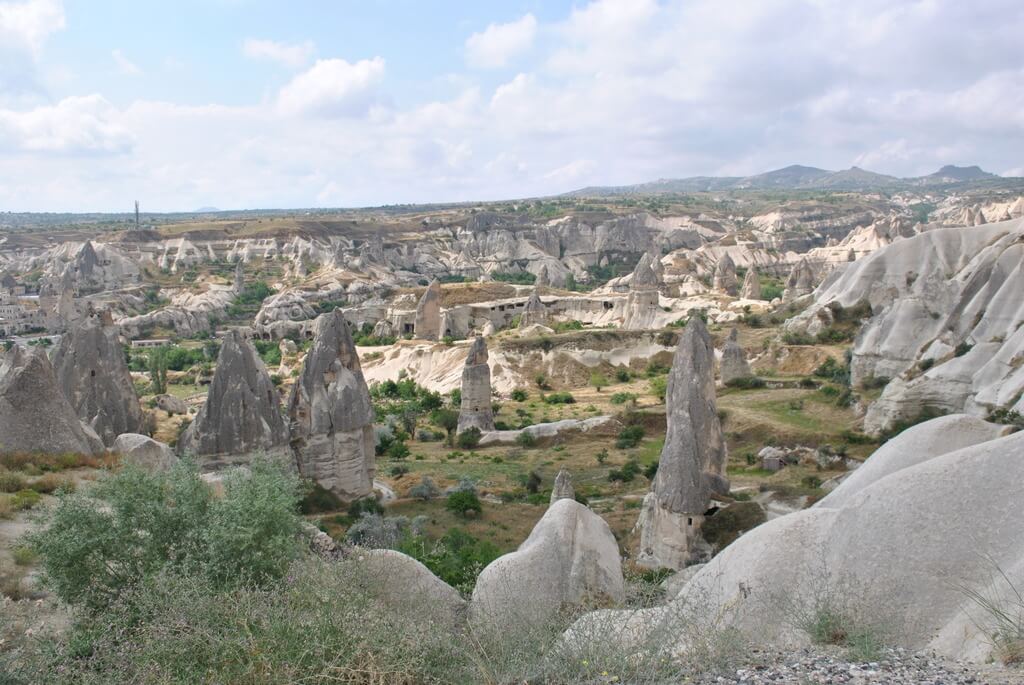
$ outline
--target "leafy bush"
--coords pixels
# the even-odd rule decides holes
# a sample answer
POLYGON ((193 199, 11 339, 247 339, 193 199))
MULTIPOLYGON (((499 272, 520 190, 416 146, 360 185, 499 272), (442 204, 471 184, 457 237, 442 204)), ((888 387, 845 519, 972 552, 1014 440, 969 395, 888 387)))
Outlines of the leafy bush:
POLYGON ((410 454, 410 450, 404 442, 398 441, 394 441, 387 449, 387 454, 390 459, 395 460, 402 460, 407 458, 410 454))
POLYGON ((825 361, 816 368, 813 373, 815 377, 824 378, 843 385, 849 385, 849 367, 840 364, 832 357, 828 357, 825 361))
POLYGON ((632 425, 626 427, 621 430, 617 437, 616 448, 621 449, 627 449, 636 447, 644 437, 645 432, 643 426, 639 425, 632 425))
POLYGON ((298 479, 283 466, 260 457, 251 464, 249 473, 235 469, 224 478, 224 496, 215 499, 194 465, 182 461, 167 474, 149 474, 130 466, 100 480, 87 497, 69 494, 62 495, 46 527, 27 536, 30 545, 40 556, 47 586, 65 603, 99 611, 118 599, 120 595, 166 571, 189 571, 219 589, 262 585, 281 577, 298 554, 298 532, 301 520, 297 513, 300 491, 298 479))
POLYGON ((663 377, 657 377, 651 379, 649 383, 651 394, 656 397, 660 401, 664 403, 667 391, 667 379, 663 377))
POLYGON ((966 341, 963 341, 956 346, 954 350, 954 357, 960 357, 966 355, 974 346, 966 341))
POLYGON ((609 472, 608 479, 611 482, 619 481, 620 482, 632 482, 636 476, 640 474, 642 470, 639 461, 631 459, 619 469, 613 470, 609 472))
POLYGON ((716 511, 714 515, 707 517, 701 527, 701 531, 706 541, 713 545, 718 549, 722 549, 732 543, 740 534, 753 528, 766 521, 766 516, 762 508, 758 503, 750 501, 737 502, 716 511))
POLYGON ((543 401, 547 404, 574 404, 576 401, 572 394, 568 392, 563 391, 561 392, 555 392, 548 394, 543 397, 543 401))
POLYGON ((20 511, 31 509, 37 505, 41 500, 41 495, 36 491, 28 489, 16 491, 10 501, 12 509, 20 511))
POLYGON ((798 332, 786 332, 783 336, 783 342, 788 345, 813 345, 816 339, 805 333, 798 332))
POLYGON ((7 493, 14 493, 27 488, 27 479, 20 474, 5 469, 0 471, 0 492, 7 493))
POLYGON ((603 387, 605 387, 609 384, 606 375, 596 372, 591 374, 589 383, 595 388, 597 392, 600 392, 603 387))
POLYGON ((360 519, 365 514, 383 515, 384 509, 375 496, 369 496, 355 500, 349 504, 347 511, 350 518, 356 520, 360 519))
POLYGON ((446 583, 467 594, 471 593, 480 572, 500 555, 498 548, 490 541, 478 539, 459 528, 452 528, 435 543, 421 536, 408 537, 396 548, 420 561, 446 583))
POLYGON ((727 387, 742 389, 752 389, 763 388, 766 384, 764 380, 758 377, 752 376, 744 377, 733 378, 726 382, 727 387))
POLYGON ((615 377, 618 382, 623 383, 627 383, 632 379, 632 375, 628 368, 622 367, 615 370, 615 377))
POLYGON ((991 411, 986 418, 986 421, 994 423, 1015 426, 1020 429, 1024 429, 1024 415, 1016 411, 1001 407, 991 411))
POLYGON ((478 496, 474 491, 463 491, 451 492, 447 498, 445 506, 447 510, 457 515, 468 517, 473 514, 478 515, 482 513, 482 506, 478 496))
POLYGON ((412 487, 409 491, 409 496, 425 501, 429 501, 441 495, 440 491, 429 476, 424 475, 418 485, 412 487))
POLYGON ((493 280, 500 282, 509 283, 520 285, 531 285, 535 283, 536 277, 534 274, 525 271, 516 273, 498 272, 490 274, 493 280))
POLYGON ((620 405, 628 403, 634 404, 638 398, 638 394, 627 392, 620 392, 612 394, 610 400, 613 405, 620 405))
POLYGON ((854 339, 854 331, 849 329, 829 326, 820 331, 815 338, 816 342, 824 344, 848 342, 854 339))
POLYGON ((917 365, 918 369, 922 372, 926 371, 934 365, 935 361, 933 358, 926 358, 920 360, 917 365))
POLYGON ((511 394, 511 400, 519 402, 525 402, 528 398, 528 392, 523 389, 514 389, 511 394))
POLYGON ((457 446, 463 449, 472 449, 479 445, 482 433, 481 433, 480 429, 474 426, 458 434, 457 439, 457 446))
POLYGON ((537 442, 536 437, 531 433, 524 430, 516 437, 516 444, 521 447, 528 448, 535 446, 537 442))
POLYGON ((535 471, 531 471, 528 476, 525 486, 528 493, 535 494, 538 492, 542 484, 542 480, 539 474, 535 471))
POLYGON ((306 482, 306 492, 299 505, 301 513, 306 515, 333 511, 343 508, 343 502, 336 494, 322 487, 319 483, 311 482, 306 482))

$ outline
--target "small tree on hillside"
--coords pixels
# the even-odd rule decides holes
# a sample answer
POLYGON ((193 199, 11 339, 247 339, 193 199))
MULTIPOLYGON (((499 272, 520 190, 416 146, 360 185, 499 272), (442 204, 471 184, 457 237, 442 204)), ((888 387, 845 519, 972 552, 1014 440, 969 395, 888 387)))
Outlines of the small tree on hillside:
POLYGON ((590 384, 595 388, 597 392, 600 392, 602 388, 607 386, 609 382, 607 378, 603 374, 596 372, 591 374, 590 379, 590 384))

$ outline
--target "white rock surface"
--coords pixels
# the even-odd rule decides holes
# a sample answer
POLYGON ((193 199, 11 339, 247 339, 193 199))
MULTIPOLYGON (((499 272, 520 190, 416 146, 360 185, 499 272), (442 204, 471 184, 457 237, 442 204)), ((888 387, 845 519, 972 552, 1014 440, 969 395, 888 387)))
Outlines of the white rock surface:
POLYGON ((485 568, 477 580, 470 606, 471 620, 495 625, 514 620, 526 620, 535 625, 542 625, 563 608, 594 603, 621 602, 624 598, 624 584, 618 545, 606 522, 585 506, 567 498, 553 503, 517 551, 501 556, 485 568))
POLYGON ((163 471, 171 468, 179 461, 170 446, 144 435, 131 433, 124 433, 116 437, 111 447, 111 451, 120 454, 124 463, 130 463, 150 471, 163 471))

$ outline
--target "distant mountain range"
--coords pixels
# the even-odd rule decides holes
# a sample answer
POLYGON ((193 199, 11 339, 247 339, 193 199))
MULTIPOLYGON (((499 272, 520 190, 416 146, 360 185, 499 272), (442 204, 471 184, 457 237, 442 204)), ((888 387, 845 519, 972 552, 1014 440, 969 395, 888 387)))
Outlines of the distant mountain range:
POLYGON ((936 186, 997 180, 1003 177, 985 171, 977 166, 963 167, 948 165, 929 175, 909 178, 901 178, 877 173, 854 167, 839 172, 798 165, 792 165, 784 168, 748 177, 693 177, 677 179, 665 179, 628 186, 592 186, 569 192, 564 195, 587 197, 644 194, 653 194, 740 190, 818 190, 851 191, 890 190, 927 186, 936 186))

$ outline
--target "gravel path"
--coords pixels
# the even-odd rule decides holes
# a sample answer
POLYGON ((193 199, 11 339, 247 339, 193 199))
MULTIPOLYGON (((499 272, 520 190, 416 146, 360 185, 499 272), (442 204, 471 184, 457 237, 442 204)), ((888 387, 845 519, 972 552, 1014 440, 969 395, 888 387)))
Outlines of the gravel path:
POLYGON ((834 653, 815 650, 803 650, 795 652, 763 652, 752 661, 752 665, 739 669, 731 676, 720 676, 700 682, 707 683, 819 685, 817 684, 839 684, 862 685, 872 684, 957 685, 965 684, 1024 685, 1024 670, 951 661, 925 654, 913 653, 903 650, 887 650, 879 661, 865 664, 851 663, 838 652, 834 653))

